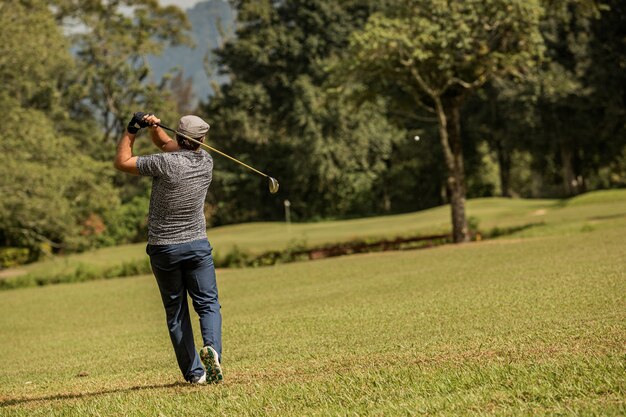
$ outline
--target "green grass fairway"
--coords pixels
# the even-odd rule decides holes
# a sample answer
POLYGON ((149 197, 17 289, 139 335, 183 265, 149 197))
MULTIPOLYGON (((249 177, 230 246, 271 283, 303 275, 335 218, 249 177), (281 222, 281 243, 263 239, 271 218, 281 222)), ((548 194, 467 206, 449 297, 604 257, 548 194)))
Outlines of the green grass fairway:
POLYGON ((415 251, 368 254, 255 269, 218 271, 224 324, 224 385, 195 387, 182 383, 172 352, 158 292, 152 276, 2 291, 0 295, 0 415, 148 415, 153 416, 260 415, 499 415, 626 415, 626 218, 616 210, 584 203, 559 208, 561 216, 544 211, 534 216, 548 218, 545 235, 528 228, 528 238, 503 239, 415 251), (574 217, 570 210, 584 210, 574 217))
MULTIPOLYGON (((218 257, 229 252, 236 246, 243 251, 253 254, 258 254, 270 250, 281 250, 295 244, 305 244, 309 246, 344 242, 357 239, 378 239, 444 233, 450 232, 450 210, 448 205, 413 213, 349 220, 286 225, 282 223, 252 223, 214 228, 208 231, 209 238, 214 248, 214 254, 218 257)), ((468 202, 468 216, 477 221, 480 230, 487 233, 495 229, 521 228, 515 236, 536 236, 554 234, 578 233, 582 229, 601 229, 611 224, 607 220, 626 217, 626 190, 613 190, 589 193, 569 200, 535 200, 492 198, 475 199, 468 202)), ((0 271, 0 279, 30 273, 35 276, 47 276, 74 270, 82 264, 96 267, 104 267, 129 261, 136 261, 145 258, 145 243, 100 249, 82 254, 60 257, 17 268, 0 271)))

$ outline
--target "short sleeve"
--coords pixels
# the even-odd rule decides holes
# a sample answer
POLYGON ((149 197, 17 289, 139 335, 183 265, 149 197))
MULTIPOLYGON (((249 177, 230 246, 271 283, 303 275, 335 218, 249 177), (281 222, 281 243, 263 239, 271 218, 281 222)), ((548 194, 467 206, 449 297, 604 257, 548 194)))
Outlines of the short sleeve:
POLYGON ((150 155, 140 156, 137 159, 137 168, 140 175, 146 176, 159 177, 163 176, 166 172, 167 168, 167 162, 164 154, 154 154, 150 155))

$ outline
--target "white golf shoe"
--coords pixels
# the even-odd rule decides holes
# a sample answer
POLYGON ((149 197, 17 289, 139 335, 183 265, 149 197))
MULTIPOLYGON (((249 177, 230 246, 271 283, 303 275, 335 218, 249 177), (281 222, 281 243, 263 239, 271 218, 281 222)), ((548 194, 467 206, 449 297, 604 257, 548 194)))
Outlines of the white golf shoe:
POLYGON ((207 373, 205 372, 202 376, 198 377, 199 376, 194 377, 193 379, 189 381, 192 384, 204 384, 206 383, 207 373))

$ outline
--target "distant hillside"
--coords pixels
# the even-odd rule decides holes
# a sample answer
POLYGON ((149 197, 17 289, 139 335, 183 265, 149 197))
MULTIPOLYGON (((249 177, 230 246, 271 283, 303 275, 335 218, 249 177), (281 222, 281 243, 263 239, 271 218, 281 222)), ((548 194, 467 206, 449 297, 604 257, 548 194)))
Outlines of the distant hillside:
POLYGON ((205 72, 205 58, 211 49, 216 48, 224 40, 219 30, 220 25, 226 35, 234 33, 234 26, 235 14, 228 2, 223 0, 209 0, 196 4, 193 8, 187 9, 187 16, 192 26, 191 37, 195 45, 193 48, 183 46, 166 48, 161 56, 152 56, 149 60, 155 75, 155 79, 159 80, 166 72, 172 72, 177 69, 182 69, 185 77, 192 77, 195 96, 197 100, 204 100, 213 93, 211 86, 211 81, 215 81, 221 84, 227 81, 226 77, 213 75, 210 79, 205 72))

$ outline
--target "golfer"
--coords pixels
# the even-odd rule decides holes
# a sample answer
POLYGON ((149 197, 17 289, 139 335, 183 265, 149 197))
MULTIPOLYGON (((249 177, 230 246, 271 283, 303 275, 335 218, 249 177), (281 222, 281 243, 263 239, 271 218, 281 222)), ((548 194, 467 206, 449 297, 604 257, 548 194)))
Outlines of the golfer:
MULTIPOLYGON (((178 135, 174 141, 156 124, 161 122, 155 115, 139 112, 134 114, 119 142, 115 159, 115 168, 131 174, 153 177, 148 222, 148 244, 146 249, 161 295, 166 314, 167 325, 179 367, 185 379, 193 384, 218 383, 223 379, 220 363, 222 346, 221 339, 221 315, 211 246, 207 239, 206 226, 203 209, 207 191, 212 178, 213 161, 211 156, 196 144, 178 135), (152 142, 164 152, 143 156, 133 156, 133 145, 137 132, 144 127, 149 127, 152 142), (198 355, 195 346, 187 300, 187 293, 192 298, 193 306, 199 317, 204 346, 198 355)), ((198 116, 188 115, 179 119, 178 132, 202 142, 210 126, 198 116)))

